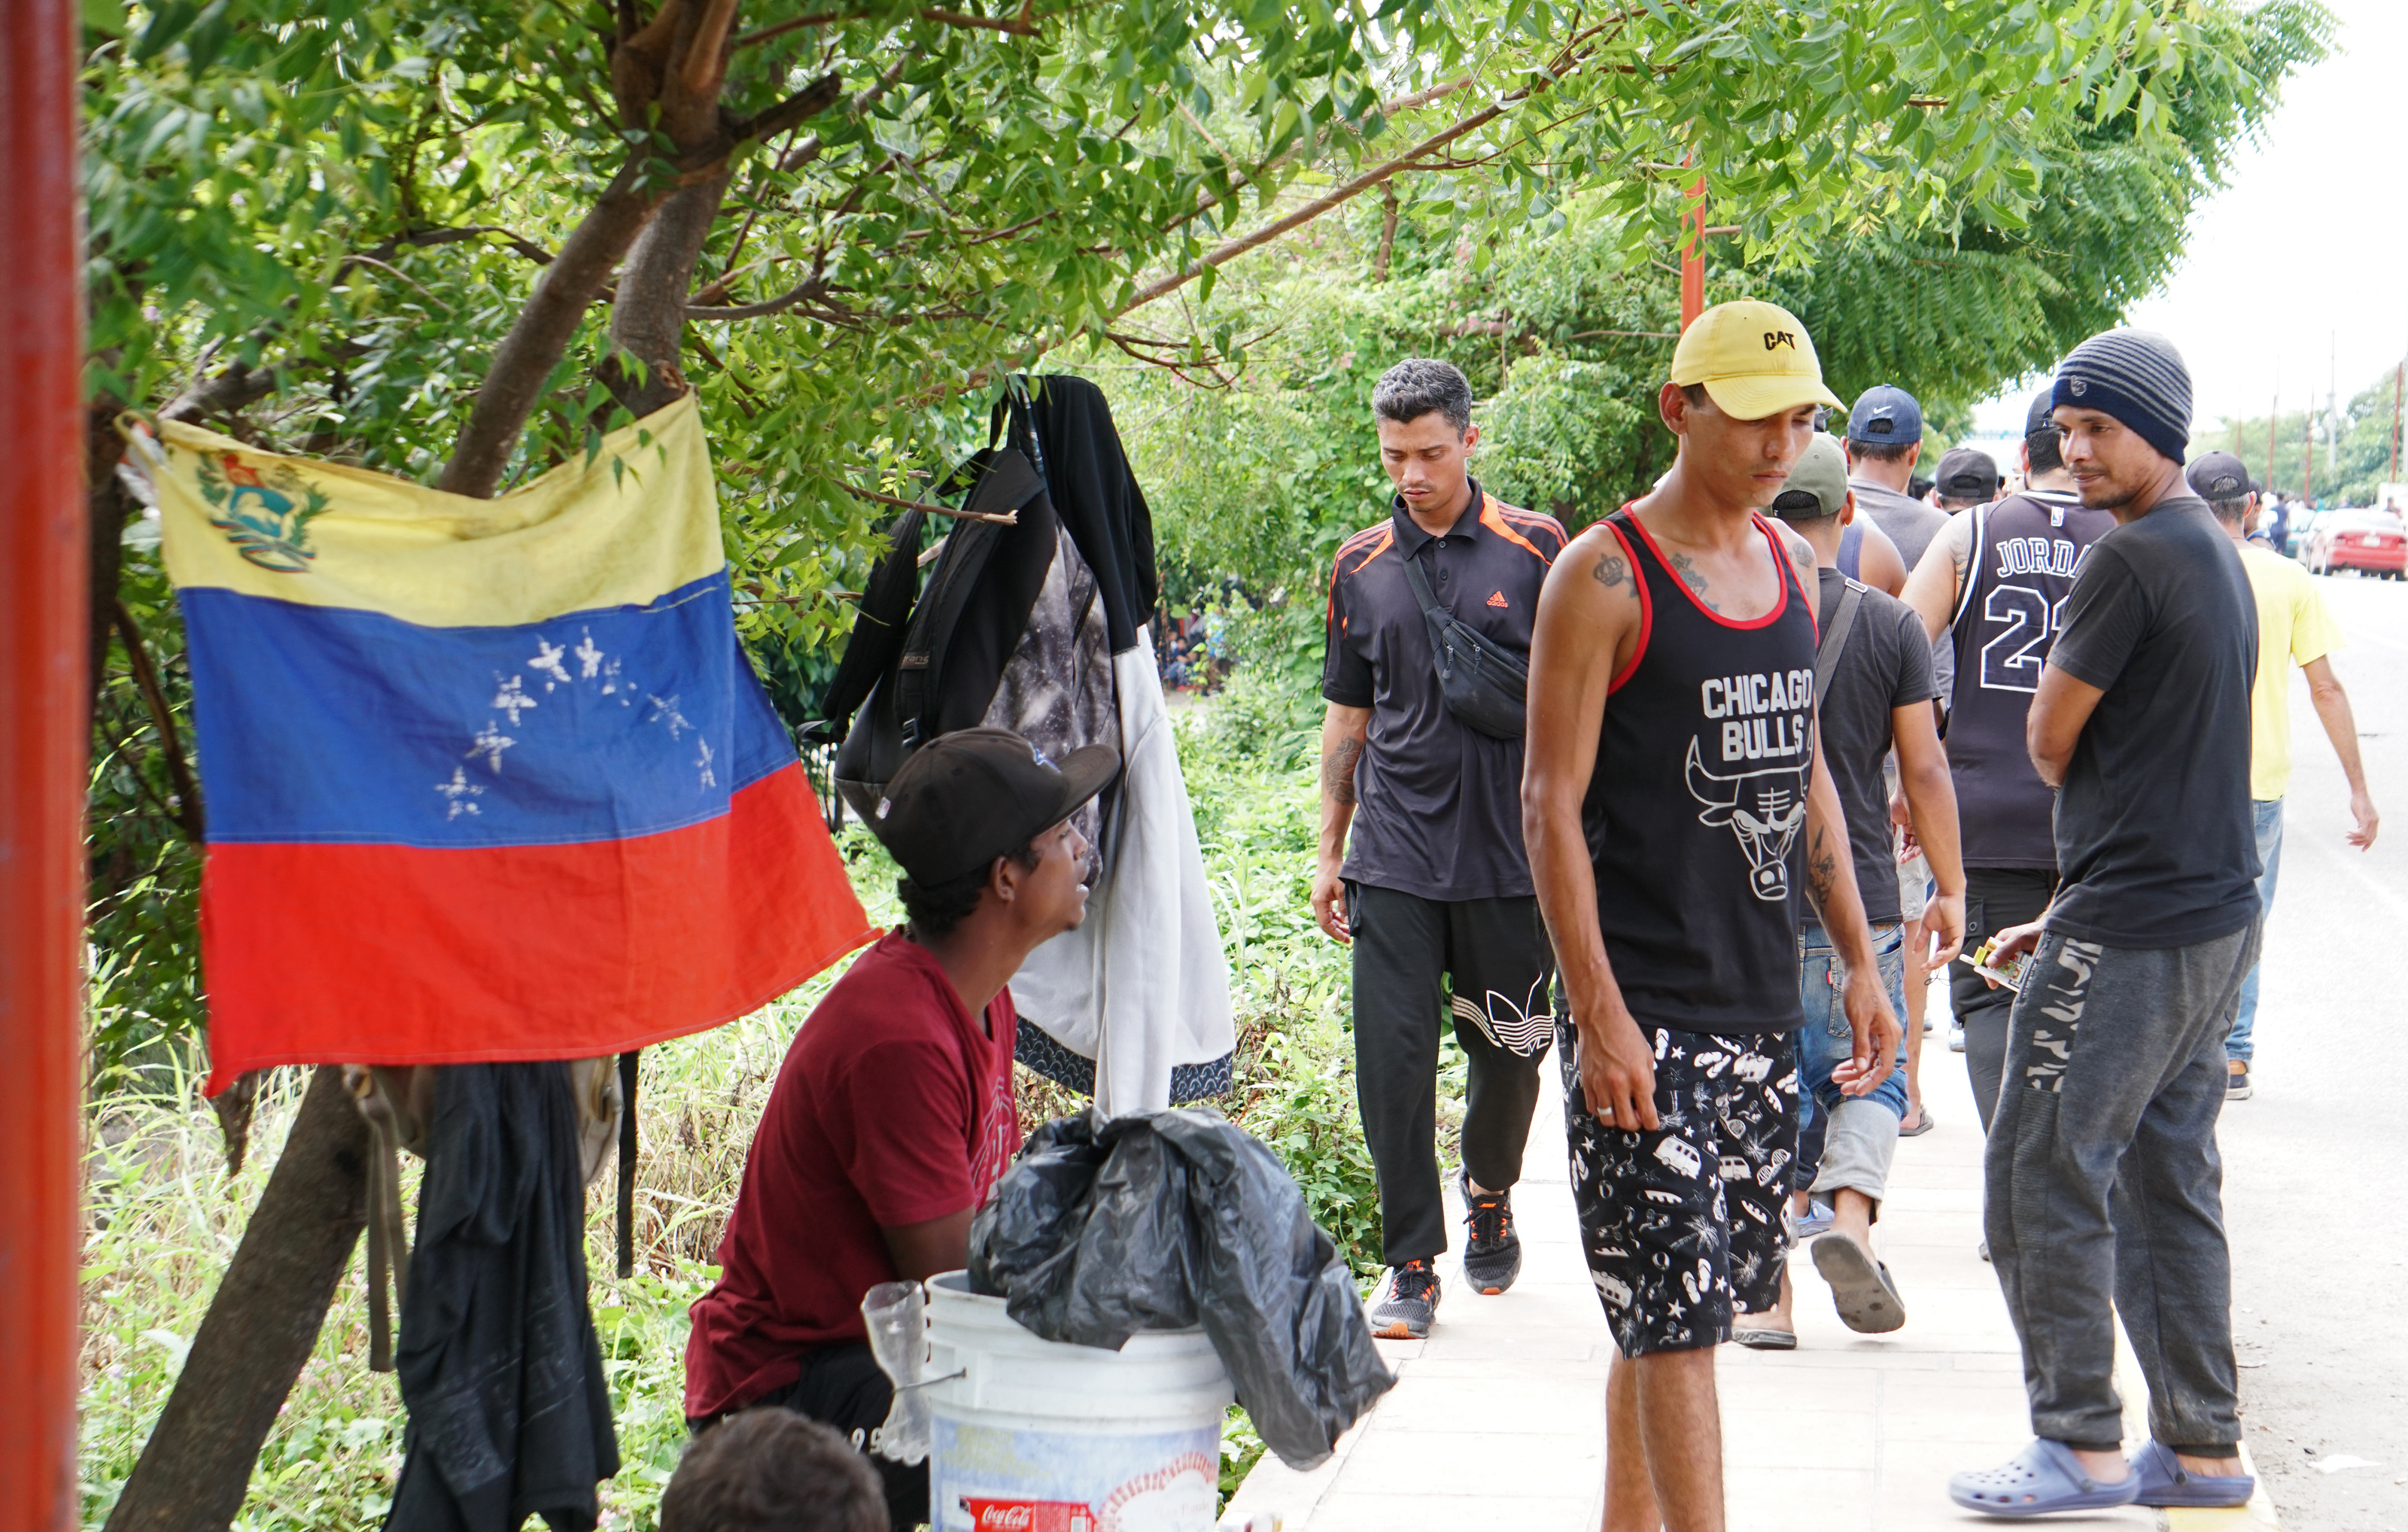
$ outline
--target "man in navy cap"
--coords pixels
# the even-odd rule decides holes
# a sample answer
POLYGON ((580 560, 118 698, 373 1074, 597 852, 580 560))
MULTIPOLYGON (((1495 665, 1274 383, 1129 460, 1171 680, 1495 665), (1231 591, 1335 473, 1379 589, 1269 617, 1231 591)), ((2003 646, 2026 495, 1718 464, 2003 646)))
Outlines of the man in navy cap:
MULTIPOLYGON (((1914 569, 1933 537, 1947 524, 1947 515, 1907 494, 1919 459, 1924 422, 1919 404, 1913 394, 1894 385, 1878 384, 1861 393, 1851 411, 1846 435, 1850 489, 1857 506, 1896 548, 1907 571, 1914 569)), ((1883 586, 1895 595, 1898 587, 1883 586)))
POLYGON ((2026 745, 2040 778, 2057 790, 2053 825, 2060 886, 2040 920, 1997 933, 1998 959, 2030 952, 2010 1018, 2003 1080, 1985 1154, 1985 1225, 1999 1278, 2021 1342, 2035 1441, 2001 1468, 1953 1476, 1949 1494, 1958 1505, 2008 1517, 2118 1506, 2243 1506, 2255 1485, 2241 1465, 2229 1249, 2222 1221, 2216 1124, 2227 1094, 2226 1035, 2258 946, 2258 864, 2249 794, 2258 613, 2238 551, 2183 475, 2192 393, 2186 364, 2163 336, 2122 328, 2086 340, 2060 365, 2051 394, 2064 458, 2086 508, 2111 512, 2116 524, 2091 545, 2064 605, 2027 715, 2026 745), (2119 1314, 2148 1386, 2150 1437, 2127 1463, 2114 1371, 2114 1326, 2119 1314))

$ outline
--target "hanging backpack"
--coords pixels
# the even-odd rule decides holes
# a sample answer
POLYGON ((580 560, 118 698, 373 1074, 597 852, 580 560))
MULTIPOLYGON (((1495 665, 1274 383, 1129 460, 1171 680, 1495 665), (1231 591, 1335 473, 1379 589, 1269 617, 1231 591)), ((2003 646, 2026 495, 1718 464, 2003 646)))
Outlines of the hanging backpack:
POLYGON ((1025 629, 1057 550, 1058 522, 1035 461, 1035 437, 1016 394, 1007 413, 1012 440, 978 452, 949 478, 947 486, 968 485, 963 511, 989 516, 1014 515, 1013 523, 965 519, 953 523, 922 590, 918 569, 929 512, 909 509, 890 527, 891 551, 877 563, 866 588, 853 635, 827 692, 825 731, 847 728, 834 767, 835 787, 855 812, 869 820, 893 776, 919 745, 939 735, 981 723, 1025 629))

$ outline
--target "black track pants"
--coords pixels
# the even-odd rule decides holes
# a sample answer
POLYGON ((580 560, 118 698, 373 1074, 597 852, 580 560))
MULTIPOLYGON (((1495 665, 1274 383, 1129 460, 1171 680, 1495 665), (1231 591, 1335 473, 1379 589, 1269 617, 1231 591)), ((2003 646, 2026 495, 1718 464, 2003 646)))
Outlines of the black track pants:
POLYGON ((1434 1257, 1449 1247, 1435 1143, 1435 1081, 1442 1019, 1450 1019, 1468 1062, 1467 1110, 1459 1145, 1462 1162, 1482 1188, 1503 1191, 1517 1181, 1540 1085, 1539 1067, 1553 1034, 1553 954, 1534 896, 1439 902, 1383 888, 1348 884, 1348 916, 1353 934, 1354 1019, 1358 1099, 1380 1190, 1386 1263, 1434 1257))

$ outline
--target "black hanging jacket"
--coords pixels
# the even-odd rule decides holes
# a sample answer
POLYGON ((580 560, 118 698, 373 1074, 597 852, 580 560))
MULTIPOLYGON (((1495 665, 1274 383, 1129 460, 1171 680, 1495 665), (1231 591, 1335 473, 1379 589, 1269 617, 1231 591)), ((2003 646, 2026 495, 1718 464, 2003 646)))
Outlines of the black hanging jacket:
POLYGON ((447 1066, 439 1076, 395 1367, 408 1419, 405 1457, 385 1532, 516 1532, 529 1515, 541 1515, 555 1532, 589 1532, 598 1520, 597 1484, 620 1468, 609 1401, 588 1304, 583 1243, 583 1179, 567 1065, 556 1063, 447 1066))

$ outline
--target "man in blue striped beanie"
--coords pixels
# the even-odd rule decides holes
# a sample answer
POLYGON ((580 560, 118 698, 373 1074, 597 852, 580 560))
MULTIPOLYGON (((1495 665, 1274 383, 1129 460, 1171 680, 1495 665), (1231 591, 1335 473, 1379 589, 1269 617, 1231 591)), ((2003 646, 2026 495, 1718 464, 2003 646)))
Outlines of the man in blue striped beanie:
POLYGON ((2039 921, 1997 933, 1998 954, 2031 953, 2011 1012, 2002 1084, 1985 1154, 1985 1223, 1990 1252, 2022 1343, 2036 1441, 2000 1468, 1954 1475, 1949 1493, 1960 1506, 2013 1516, 2123 1505, 2242 1506, 2255 1487, 2242 1467, 2215 1125, 2227 1089, 2223 1042, 2258 946, 2258 869, 2249 788, 2257 609, 2237 550, 2183 476, 2192 391, 2182 357, 2163 336, 2123 328, 2090 337, 2064 360, 2051 393, 2063 459, 2087 508, 2111 510, 2116 524, 2087 547, 2028 711, 2027 744, 2039 777, 2058 789, 2055 820, 2058 891, 2039 921), (2151 1436, 2127 1462, 2113 1370, 2114 1313, 2119 1310, 2149 1387, 2151 1436))

